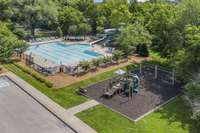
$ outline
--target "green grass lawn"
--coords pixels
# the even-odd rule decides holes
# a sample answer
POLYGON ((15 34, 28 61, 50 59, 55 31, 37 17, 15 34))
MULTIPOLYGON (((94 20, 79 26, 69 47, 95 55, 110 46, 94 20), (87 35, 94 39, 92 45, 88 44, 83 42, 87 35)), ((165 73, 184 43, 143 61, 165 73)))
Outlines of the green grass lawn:
MULTIPOLYGON (((178 98, 158 111, 153 113, 136 123, 133 122, 123 117, 117 113, 115 113, 105 107, 101 105, 95 107, 81 113, 77 114, 77 116, 97 131, 101 133, 159 133, 195 133, 196 129, 193 125, 194 125, 189 118, 187 108, 183 104, 182 99, 178 98)), ((79 87, 85 87, 92 84, 105 79, 110 78, 115 75, 113 73, 115 70, 98 75, 94 77, 74 84, 60 89, 49 88, 44 84, 40 82, 28 74, 24 72, 13 64, 7 64, 3 66, 11 71, 39 90, 46 95, 59 104, 65 108, 69 108, 80 104, 86 101, 87 98, 80 96, 76 94, 76 89, 79 87)))
POLYGON ((36 88, 53 100, 65 108, 69 108, 80 104, 86 101, 88 99, 84 97, 76 94, 76 89, 79 87, 86 87, 99 81, 104 80, 113 76, 114 76, 114 70, 100 74, 94 77, 71 85, 60 89, 49 88, 44 84, 34 78, 30 75, 24 72, 16 66, 13 64, 5 64, 4 67, 11 71, 23 79, 34 87, 36 88))
POLYGON ((120 114, 113 112, 102 105, 99 105, 95 107, 80 113, 76 115, 82 120, 93 128, 99 133, 197 133, 197 128, 194 127, 194 124, 190 119, 188 115, 189 113, 187 109, 187 107, 185 107, 181 98, 177 98, 159 110, 151 114, 139 121, 135 123, 121 116, 120 114))

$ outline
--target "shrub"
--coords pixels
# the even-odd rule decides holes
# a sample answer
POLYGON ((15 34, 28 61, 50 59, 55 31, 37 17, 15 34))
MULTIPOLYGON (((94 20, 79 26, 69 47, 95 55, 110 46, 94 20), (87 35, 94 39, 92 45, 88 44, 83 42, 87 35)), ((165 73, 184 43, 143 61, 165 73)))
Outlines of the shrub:
POLYGON ((57 27, 56 32, 56 36, 61 37, 59 38, 63 37, 63 33, 60 27, 57 27))
POLYGON ((45 83, 46 86, 50 88, 54 87, 53 86, 53 82, 52 84, 51 82, 46 80, 45 83))
POLYGON ((104 57, 102 60, 102 61, 105 65, 108 61, 107 57, 104 57))
POLYGON ((93 59, 92 61, 92 65, 96 67, 99 67, 100 63, 100 60, 98 59, 93 59))
POLYGON ((151 53, 151 56, 152 60, 148 61, 144 61, 144 63, 147 62, 149 64, 158 65, 162 67, 164 67, 168 69, 172 69, 175 68, 171 65, 173 64, 169 62, 171 61, 166 58, 162 58, 159 54, 155 53, 151 53))
POLYGON ((136 47, 135 53, 136 52, 138 55, 139 53, 140 47, 139 43, 136 47))
POLYGON ((124 53, 122 51, 118 50, 117 50, 113 52, 113 59, 117 61, 123 57, 124 53))
POLYGON ((146 44, 141 44, 139 47, 138 55, 139 54, 141 56, 148 57, 149 56, 149 52, 148 47, 146 44))
POLYGON ((79 65, 84 71, 88 71, 90 68, 90 62, 88 61, 83 61, 79 63, 79 65))
POLYGON ((104 63, 111 63, 112 59, 113 58, 109 56, 104 58, 104 63))
POLYGON ((0 70, 1 72, 3 68, 0 66, 0 70))
POLYGON ((195 120, 197 125, 200 126, 200 83, 199 78, 200 80, 200 75, 197 76, 197 77, 190 82, 186 84, 184 91, 184 95, 185 93, 184 97, 187 97, 183 100, 185 100, 190 104, 188 104, 192 111, 192 119, 194 119, 195 120))
POLYGON ((53 87, 53 83, 52 83, 49 81, 48 81, 41 76, 37 73, 19 64, 15 64, 16 66, 24 72, 30 75, 36 79, 37 80, 43 83, 48 87, 50 88, 53 87))
POLYGON ((132 71, 136 69, 136 67, 137 69, 139 65, 137 64, 133 64, 126 66, 126 68, 127 71, 132 71))
POLYGON ((99 59, 99 64, 101 64, 105 62, 103 60, 105 59, 102 57, 97 59, 98 61, 99 59))

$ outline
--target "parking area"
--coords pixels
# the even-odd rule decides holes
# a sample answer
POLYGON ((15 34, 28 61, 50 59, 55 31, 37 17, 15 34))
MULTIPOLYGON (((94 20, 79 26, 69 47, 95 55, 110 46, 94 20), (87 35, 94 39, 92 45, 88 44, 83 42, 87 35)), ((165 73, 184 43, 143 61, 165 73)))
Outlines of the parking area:
POLYGON ((0 79, 0 128, 0 132, 5 133, 74 133, 74 131, 51 113, 35 100, 9 79, 5 76, 1 76, 0 79))

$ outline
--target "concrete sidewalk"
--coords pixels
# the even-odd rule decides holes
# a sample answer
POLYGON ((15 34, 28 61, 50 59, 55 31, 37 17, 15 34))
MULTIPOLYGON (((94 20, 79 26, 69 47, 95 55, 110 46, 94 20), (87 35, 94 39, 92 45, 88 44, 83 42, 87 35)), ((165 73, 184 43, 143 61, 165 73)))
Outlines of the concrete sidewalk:
POLYGON ((79 112, 83 111, 87 109, 97 105, 99 103, 93 100, 87 102, 73 108, 67 110, 62 107, 53 101, 45 95, 38 90, 33 87, 23 80, 14 74, 10 72, 2 74, 0 76, 6 76, 8 77, 14 82, 18 85, 27 93, 31 96, 38 102, 42 105, 52 113, 74 130, 79 133, 97 133, 97 132, 79 119, 75 116, 74 115, 79 112))
POLYGON ((80 105, 74 107, 67 110, 66 111, 63 115, 63 118, 65 118, 65 120, 69 125, 73 125, 73 127, 77 132, 84 133, 98 133, 93 129, 91 128, 82 121, 75 116, 75 114, 76 114, 83 111, 95 106, 99 104, 99 103, 94 100, 90 100, 90 101, 84 103, 80 105))
POLYGON ((65 114, 74 115, 85 110, 86 110, 99 104, 98 102, 94 100, 91 100, 82 104, 69 109, 65 112, 65 114))

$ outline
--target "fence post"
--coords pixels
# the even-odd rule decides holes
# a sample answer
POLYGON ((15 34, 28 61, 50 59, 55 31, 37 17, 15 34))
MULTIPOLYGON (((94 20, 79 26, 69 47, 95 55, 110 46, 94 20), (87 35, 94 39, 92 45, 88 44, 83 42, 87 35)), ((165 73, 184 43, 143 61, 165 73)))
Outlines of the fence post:
POLYGON ((172 77, 172 83, 174 86, 175 82, 175 70, 173 68, 172 77))
POLYGON ((140 74, 142 74, 142 63, 140 63, 140 74))
POLYGON ((158 71, 158 66, 156 64, 155 66, 155 79, 157 79, 158 72, 157 69, 158 71))

